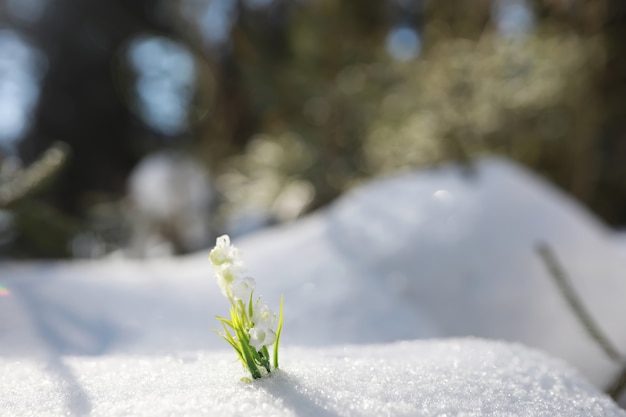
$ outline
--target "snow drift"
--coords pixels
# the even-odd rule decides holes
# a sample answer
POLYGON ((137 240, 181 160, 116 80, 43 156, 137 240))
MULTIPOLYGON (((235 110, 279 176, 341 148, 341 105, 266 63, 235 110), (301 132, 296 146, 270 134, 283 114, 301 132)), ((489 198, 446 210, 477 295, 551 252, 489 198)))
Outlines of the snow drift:
POLYGON ((582 379, 567 365, 520 346, 475 340, 407 342, 389 345, 355 346, 315 349, 284 349, 284 368, 271 377, 248 383, 239 381, 245 374, 240 364, 232 362, 233 353, 209 353, 181 354, 162 357, 111 355, 93 358, 70 357, 46 370, 39 362, 28 360, 17 363, 0 358, 0 416, 90 415, 94 417, 183 415, 222 417, 245 416, 281 417, 400 416, 526 416, 609 417, 626 416, 613 402, 582 379))
MULTIPOLYGON (((545 350, 574 364, 596 385, 604 387, 618 370, 618 364, 612 363, 589 337, 571 311, 535 251, 538 242, 548 243, 563 263, 586 307, 612 343, 626 351, 626 330, 621 319, 626 312, 622 297, 626 294, 625 259, 616 253, 615 244, 607 229, 573 201, 519 167, 495 158, 477 161, 475 175, 468 177, 455 166, 405 174, 368 183, 343 197, 328 208, 287 226, 268 229, 236 242, 266 301, 275 306, 281 293, 285 298, 284 346, 318 346, 377 343, 428 337, 475 336, 516 341, 545 350)), ((8 356, 41 355, 48 357, 126 353, 149 354, 221 347, 223 342, 209 330, 218 326, 212 316, 227 312, 226 303, 212 279, 206 252, 189 257, 146 262, 117 260, 69 263, 5 263, 0 266, 0 281, 12 295, 0 299, 0 353, 8 356)))

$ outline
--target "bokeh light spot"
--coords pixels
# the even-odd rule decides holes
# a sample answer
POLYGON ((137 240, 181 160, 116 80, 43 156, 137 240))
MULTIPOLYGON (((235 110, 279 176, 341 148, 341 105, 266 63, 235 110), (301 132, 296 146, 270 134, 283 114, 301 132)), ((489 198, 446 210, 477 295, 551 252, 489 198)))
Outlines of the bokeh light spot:
POLYGON ((43 61, 39 52, 23 41, 21 37, 11 30, 1 30, 0 35, 0 146, 7 148, 12 148, 16 141, 24 135, 30 124, 30 117, 39 96, 39 80, 44 71, 43 61))
POLYGON ((533 28, 535 23, 532 11, 525 0, 498 0, 493 3, 493 15, 499 32, 502 36, 510 38, 518 38, 527 35, 533 28))
POLYGON ((184 0, 181 5, 182 7, 182 14, 190 21, 196 24, 205 42, 214 47, 218 47, 228 43, 230 38, 230 33, 237 17, 237 4, 236 0, 184 0))
POLYGON ((130 45, 128 51, 128 59, 137 73, 136 92, 136 107, 144 121, 156 129, 167 135, 174 135, 182 133, 188 126, 188 117, 189 107, 193 98, 195 86, 196 69, 193 55, 182 45, 168 38, 151 36, 136 38, 130 45))
POLYGON ((401 61, 407 61, 415 58, 420 54, 421 48, 421 38, 415 29, 405 26, 397 26, 390 31, 386 40, 386 45, 388 53, 395 59, 401 61))
POLYGON ((7 297, 11 295, 10 291, 4 286, 0 284, 0 297, 7 297))

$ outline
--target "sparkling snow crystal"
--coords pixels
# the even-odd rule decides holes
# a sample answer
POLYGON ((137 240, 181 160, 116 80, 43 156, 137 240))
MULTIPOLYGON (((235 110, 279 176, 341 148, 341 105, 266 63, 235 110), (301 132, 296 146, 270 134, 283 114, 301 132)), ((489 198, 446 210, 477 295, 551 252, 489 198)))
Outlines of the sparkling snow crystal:
POLYGON ((19 362, 0 358, 0 416, 40 416, 65 415, 116 416, 260 416, 268 417, 415 416, 536 416, 599 417, 626 416, 613 402, 582 379, 569 366, 521 346, 467 339, 461 340, 409 342, 387 345, 349 346, 326 349, 284 349, 284 368, 272 376, 249 383, 239 381, 245 373, 240 364, 233 362, 231 352, 205 353, 160 357, 112 356, 85 358, 67 358, 56 364, 44 366, 30 360, 19 362))
MULTIPOLYGON (((609 360, 576 319, 535 250, 538 242, 547 242, 562 263, 583 303, 611 343, 626 355, 625 257, 609 230, 574 201, 523 169, 505 160, 488 158, 475 161, 476 175, 468 178, 454 165, 403 174, 371 182, 341 197, 332 206, 285 226, 275 227, 235 241, 244 255, 250 275, 263 278, 263 300, 274 307, 285 296, 284 346, 320 346, 383 343, 420 338, 475 336, 521 342, 571 362, 598 388, 607 388, 620 366, 609 360)), ((228 303, 208 275, 206 250, 195 256, 147 261, 109 260, 90 262, 0 263, 0 318, 0 354, 7 358, 23 355, 66 356, 78 355, 159 354, 222 347, 222 341, 210 331, 214 314, 228 310, 228 303)))

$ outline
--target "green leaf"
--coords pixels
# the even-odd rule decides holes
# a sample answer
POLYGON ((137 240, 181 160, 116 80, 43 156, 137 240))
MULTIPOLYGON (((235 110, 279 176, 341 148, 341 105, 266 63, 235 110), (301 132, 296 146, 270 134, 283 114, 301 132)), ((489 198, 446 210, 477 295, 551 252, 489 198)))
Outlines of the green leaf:
POLYGON ((264 366, 268 373, 271 372, 270 360, 270 356, 268 351, 267 346, 263 346, 263 347, 259 353, 259 355, 261 358, 261 365, 264 366))
POLYGON ((280 299, 279 314, 279 320, 276 332, 276 339, 274 344, 273 355, 273 364, 275 369, 279 369, 278 358, 278 354, 280 338, 282 330, 283 322, 283 295, 280 299))
POLYGON ((218 334, 226 340, 232 345, 236 345, 238 344, 236 340, 230 332, 228 328, 226 327, 224 323, 222 323, 222 326, 224 330, 224 333, 217 332, 218 334))
POLYGON ((253 290, 250 295, 249 305, 248 310, 248 315, 251 319, 253 316, 253 292, 254 294, 253 290))
POLYGON ((224 324, 228 325, 229 327, 233 328, 233 325, 231 321, 219 316, 216 316, 216 319, 224 324))
POLYGON ((236 343, 228 328, 226 327, 225 323, 222 323, 222 326, 224 330, 225 334, 217 333, 219 334, 223 337, 229 341, 231 341, 234 343, 236 343))
POLYGON ((236 327, 237 336, 240 342, 240 346, 242 350, 243 355, 245 359, 245 364, 248 368, 253 378, 256 379, 261 378, 261 374, 256 364, 255 358, 258 354, 251 350, 249 343, 249 339, 245 331, 242 327, 236 327))
POLYGON ((220 332, 216 330, 212 330, 229 343, 235 350, 243 364, 245 364, 244 358, 243 358, 241 350, 237 342, 228 331, 225 327, 226 334, 220 332))

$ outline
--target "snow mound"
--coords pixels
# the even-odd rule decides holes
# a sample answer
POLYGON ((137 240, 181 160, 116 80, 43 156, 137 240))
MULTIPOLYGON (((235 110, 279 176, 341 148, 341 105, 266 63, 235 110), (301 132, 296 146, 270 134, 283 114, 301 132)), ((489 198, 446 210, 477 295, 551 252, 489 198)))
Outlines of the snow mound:
MULTIPOLYGON (((273 228, 235 241, 267 304, 277 307, 280 294, 285 298, 284 346, 317 346, 382 343, 421 338, 475 336, 521 342, 568 360, 596 385, 606 387, 618 369, 582 329, 536 252, 538 242, 548 243, 563 264, 585 306, 614 345, 626 352, 626 329, 623 325, 626 258, 616 252, 614 236, 576 203, 516 165, 496 158, 476 161, 476 174, 469 178, 455 165, 373 181, 347 194, 329 208, 287 226, 273 228)), ((115 353, 156 354, 220 347, 225 343, 209 330, 218 325, 212 316, 227 313, 228 306, 212 279, 206 252, 188 257, 145 262, 114 260, 68 263, 0 263, 0 282, 11 295, 0 297, 0 355, 99 355, 115 353)))
POLYGON ((625 259, 617 253, 613 234, 575 202, 538 178, 515 165, 499 159, 484 159, 476 163, 476 175, 467 178, 457 166, 447 166, 429 171, 415 172, 376 181, 349 193, 326 211, 281 229, 270 229, 238 242, 252 273, 261 282, 269 278, 273 287, 270 294, 285 294, 285 342, 308 344, 387 342, 402 339, 460 336, 476 336, 522 342, 543 349, 576 365, 595 383, 606 386, 618 368, 588 335, 574 315, 537 252, 537 244, 548 244, 564 266, 585 306, 611 342, 626 352, 626 330, 621 319, 626 313, 625 259), (307 326, 298 326, 305 319, 307 326))
POLYGON ((347 346, 317 350, 300 348, 284 349, 283 368, 271 377, 248 383, 239 380, 245 373, 239 364, 233 362, 233 352, 204 353, 162 357, 107 356, 99 358, 68 358, 55 365, 44 366, 31 360, 16 362, 0 359, 0 416, 90 415, 94 417, 179 415, 192 416, 229 416, 262 415, 267 417, 298 416, 322 417, 331 416, 581 416, 626 416, 613 402, 582 379, 567 365, 521 346, 475 340, 409 342, 374 346, 347 346))
POLYGON ((624 259, 626 259, 626 231, 622 230, 618 230, 614 235, 615 242, 617 246, 617 248, 619 252, 624 259))

